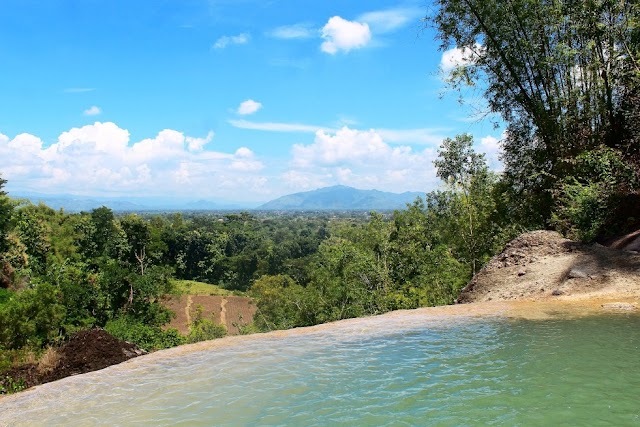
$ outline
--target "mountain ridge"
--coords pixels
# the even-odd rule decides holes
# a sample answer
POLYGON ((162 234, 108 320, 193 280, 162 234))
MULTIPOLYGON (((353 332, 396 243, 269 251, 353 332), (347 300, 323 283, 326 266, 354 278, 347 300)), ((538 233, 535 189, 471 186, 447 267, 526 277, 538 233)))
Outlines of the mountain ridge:
POLYGON ((270 201, 255 208, 259 210, 392 210, 405 208, 407 203, 411 203, 424 193, 418 192, 393 193, 376 190, 364 190, 342 185, 335 185, 314 190, 289 194, 270 201))

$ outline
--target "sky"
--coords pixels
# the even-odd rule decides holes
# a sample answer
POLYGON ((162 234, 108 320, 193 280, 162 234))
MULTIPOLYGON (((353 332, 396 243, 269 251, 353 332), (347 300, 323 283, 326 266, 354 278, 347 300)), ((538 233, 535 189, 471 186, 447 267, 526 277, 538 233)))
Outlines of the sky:
POLYGON ((491 167, 499 170, 499 140, 503 131, 488 120, 478 120, 476 107, 459 103, 459 96, 445 87, 446 74, 464 59, 460 49, 440 50, 435 32, 422 21, 431 7, 428 0, 260 0, 2 0, 0 15, 0 173, 10 194, 35 193, 109 197, 152 197, 169 199, 262 202, 287 194, 339 184, 394 192, 434 190, 439 184, 432 162, 443 139, 461 133, 473 133, 476 150, 486 153, 491 167))

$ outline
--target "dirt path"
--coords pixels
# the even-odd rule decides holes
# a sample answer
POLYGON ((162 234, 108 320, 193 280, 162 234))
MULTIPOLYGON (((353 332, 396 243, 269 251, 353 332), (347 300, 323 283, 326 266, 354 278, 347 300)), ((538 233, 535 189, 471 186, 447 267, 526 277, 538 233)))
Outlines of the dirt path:
POLYGON ((228 299, 223 297, 221 303, 220 320, 220 324, 227 326, 227 310, 226 308, 228 300, 226 300, 228 299))
POLYGON ((191 315, 190 317, 192 302, 192 296, 190 295, 188 295, 185 307, 186 323, 187 325, 191 325, 191 315))

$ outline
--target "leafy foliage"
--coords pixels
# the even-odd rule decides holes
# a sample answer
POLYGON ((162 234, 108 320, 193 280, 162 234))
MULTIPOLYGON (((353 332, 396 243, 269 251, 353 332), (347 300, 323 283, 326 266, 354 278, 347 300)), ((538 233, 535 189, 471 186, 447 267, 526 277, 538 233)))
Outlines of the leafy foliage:
POLYGON ((186 342, 184 337, 180 335, 178 331, 174 329, 162 330, 159 326, 149 325, 134 317, 125 315, 108 321, 105 326, 105 330, 117 338, 134 344, 147 351, 152 351, 172 347, 183 344, 186 342))
POLYGON ((62 294, 57 288, 47 283, 41 283, 32 288, 15 294, 0 307, 0 348, 15 349, 27 346, 40 347, 46 343, 52 342, 61 335, 61 328, 66 312, 65 307, 61 304, 62 294))
POLYGON ((3 189, 7 181, 0 177, 0 254, 8 249, 7 236, 9 230, 11 217, 13 206, 5 191, 3 189))
POLYGON ((190 326, 190 331, 186 338, 186 343, 194 343, 202 341, 217 339, 224 337, 227 333, 226 327, 224 325, 216 324, 210 319, 203 318, 203 309, 201 305, 196 308, 196 314, 190 326))
POLYGON ((604 146, 583 153, 576 158, 575 163, 578 178, 571 176, 560 181, 555 190, 557 205, 552 217, 552 223, 569 237, 585 241, 591 241, 606 232, 613 233, 621 231, 610 226, 614 220, 615 208, 620 202, 620 198, 631 189, 638 185, 637 178, 632 167, 623 160, 623 156, 616 150, 604 146), (609 226, 605 232, 605 225, 609 226))
POLYGON ((477 84, 483 90, 490 110, 500 115, 507 125, 506 137, 503 141, 506 189, 517 204, 512 208, 518 222, 533 225, 545 225, 550 218, 555 203, 553 189, 558 181, 574 177, 580 179, 572 159, 603 144, 622 153, 627 160, 638 168, 637 121, 639 107, 637 95, 640 87, 640 7, 637 2, 609 0, 580 1, 518 0, 506 1, 466 0, 437 0, 434 14, 428 18, 437 28, 443 49, 453 46, 465 53, 465 60, 449 78, 454 89, 477 84))

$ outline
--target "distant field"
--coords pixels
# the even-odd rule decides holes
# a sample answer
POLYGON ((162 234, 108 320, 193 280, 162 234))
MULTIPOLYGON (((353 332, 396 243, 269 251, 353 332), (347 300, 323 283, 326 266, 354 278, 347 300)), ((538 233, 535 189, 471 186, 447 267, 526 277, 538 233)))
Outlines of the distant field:
POLYGON ((181 293, 192 295, 201 295, 222 296, 239 295, 239 293, 230 291, 222 288, 218 286, 196 281, 186 280, 175 280, 176 285, 178 289, 181 293))

